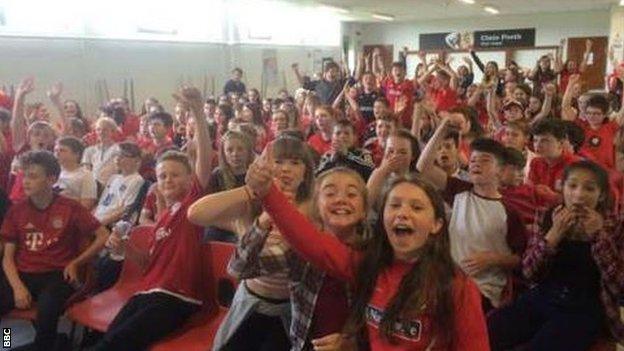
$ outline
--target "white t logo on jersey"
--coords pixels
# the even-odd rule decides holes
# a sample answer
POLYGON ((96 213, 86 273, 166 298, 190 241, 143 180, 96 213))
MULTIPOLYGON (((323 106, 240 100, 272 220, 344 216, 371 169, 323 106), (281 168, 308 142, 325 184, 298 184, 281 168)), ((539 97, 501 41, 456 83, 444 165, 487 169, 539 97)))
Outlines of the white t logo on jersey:
POLYGON ((30 233, 26 233, 26 238, 25 242, 26 246, 29 251, 37 251, 42 248, 43 244, 43 233, 41 232, 28 232, 30 233))

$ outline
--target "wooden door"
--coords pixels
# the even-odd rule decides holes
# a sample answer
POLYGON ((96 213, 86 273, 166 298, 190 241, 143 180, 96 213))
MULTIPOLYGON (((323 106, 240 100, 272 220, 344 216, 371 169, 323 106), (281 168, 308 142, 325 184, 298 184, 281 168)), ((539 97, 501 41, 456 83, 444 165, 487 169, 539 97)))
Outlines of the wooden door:
POLYGON ((582 79, 586 89, 604 89, 604 77, 606 73, 608 44, 608 37, 604 36, 605 37, 586 37, 568 38, 567 43, 567 59, 576 61, 579 65, 582 61, 586 46, 586 40, 589 39, 593 41, 592 50, 592 58, 590 55, 590 60, 586 70, 582 75, 582 79))
POLYGON ((394 49, 393 45, 364 45, 363 48, 364 55, 367 56, 372 53, 374 49, 379 48, 380 50, 384 65, 389 70, 393 60, 394 49))

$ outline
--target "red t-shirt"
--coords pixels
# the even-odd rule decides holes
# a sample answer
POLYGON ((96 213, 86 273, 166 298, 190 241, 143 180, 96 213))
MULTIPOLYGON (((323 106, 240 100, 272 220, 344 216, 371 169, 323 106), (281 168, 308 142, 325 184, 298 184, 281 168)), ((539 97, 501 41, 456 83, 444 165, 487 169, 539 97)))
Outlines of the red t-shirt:
POLYGON ((587 121, 577 119, 576 122, 584 131, 585 135, 585 139, 580 151, 592 155, 591 159, 602 166, 609 169, 615 169, 615 148, 614 141, 620 128, 619 124, 615 121, 610 121, 601 125, 601 127, 597 130, 592 129, 587 121))
POLYGON ((517 212, 520 218, 528 230, 530 235, 537 234, 539 226, 538 222, 544 212, 559 201, 559 197, 554 193, 547 193, 539 191, 534 185, 522 184, 523 185, 512 187, 506 187, 499 189, 503 197, 503 203, 517 212))
POLYGON ((83 239, 94 233, 101 225, 95 217, 78 202, 56 194, 51 204, 45 209, 41 210, 35 207, 28 198, 10 207, 0 230, 0 237, 4 240, 15 243, 17 247, 15 262, 19 272, 37 273, 61 270, 77 256, 83 239))
MULTIPOLYGON (((357 269, 362 259, 362 253, 348 247, 332 234, 321 232, 293 205, 289 203, 285 196, 273 185, 271 191, 262 201, 265 209, 274 219, 274 223, 291 246, 301 257, 330 275, 354 283, 357 269), (309 244, 313 238, 314 245, 309 244)), ((435 334, 431 327, 430 318, 427 311, 405 316, 396 327, 393 336, 394 344, 381 337, 377 325, 391 300, 396 294, 402 279, 415 264, 396 260, 390 265, 381 271, 375 283, 375 288, 366 308, 369 340, 372 350, 384 350, 403 351, 428 350, 435 334)), ((460 272, 456 272, 452 286, 452 291, 455 313, 454 350, 489 350, 486 322, 483 312, 480 292, 474 283, 460 272)), ((433 350, 446 350, 441 345, 433 350)))
POLYGON ((345 282, 331 276, 325 275, 315 306, 311 327, 312 339, 320 338, 335 333, 341 332, 350 313, 347 295, 347 288, 345 282))
POLYGON ((390 105, 391 110, 402 95, 407 97, 407 106, 403 113, 399 118, 405 128, 411 128, 412 120, 413 108, 414 86, 412 81, 407 79, 404 80, 400 83, 396 83, 391 77, 387 77, 382 82, 382 89, 390 105))
POLYGON ((204 194, 198 181, 194 179, 192 187, 183 201, 174 204, 167 209, 156 223, 150 239, 149 260, 144 272, 141 283, 140 291, 144 293, 155 291, 166 292, 192 303, 201 304, 203 294, 201 278, 202 265, 201 254, 201 236, 202 228, 190 223, 186 215, 188 207, 204 194))
POLYGON ((124 122, 121 126, 121 134, 125 140, 129 138, 135 140, 140 128, 140 117, 136 115, 132 114, 128 114, 124 122))
POLYGON ((550 165, 544 157, 534 157, 529 166, 529 174, 528 178, 533 185, 545 185, 557 192, 562 192, 562 180, 564 171, 567 166, 575 162, 580 160, 576 155, 565 153, 563 153, 560 158, 550 165))
POLYGON ((445 87, 447 88, 435 89, 430 90, 431 95, 436 107, 436 111, 447 111, 457 106, 457 102, 458 98, 456 91, 450 87, 445 87))
POLYGON ((323 140, 320 134, 313 134, 307 141, 308 144, 320 155, 322 155, 331 150, 331 140, 326 140, 328 141, 323 140))

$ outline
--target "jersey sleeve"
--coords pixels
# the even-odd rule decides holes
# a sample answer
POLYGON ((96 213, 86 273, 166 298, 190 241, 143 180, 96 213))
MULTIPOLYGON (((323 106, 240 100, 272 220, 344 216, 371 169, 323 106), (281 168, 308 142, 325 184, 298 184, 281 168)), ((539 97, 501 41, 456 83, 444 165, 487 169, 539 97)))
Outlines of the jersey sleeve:
POLYGON ((526 228, 517 212, 506 205, 504 205, 507 216, 507 230, 506 241, 512 252, 517 255, 522 256, 526 248, 528 239, 527 234, 526 228))
POLYGON ((282 192, 273 184, 270 191, 262 202, 267 212, 271 217, 282 235, 299 255, 310 263, 331 275, 337 278, 351 281, 355 279, 356 268, 359 262, 360 255, 338 239, 335 235, 318 230, 309 219, 298 211, 295 205, 290 203, 282 192))
POLYGON ((453 204, 455 195, 456 195, 465 191, 471 190, 473 186, 472 183, 464 181, 455 177, 448 177, 446 187, 442 194, 444 199, 447 204, 451 205, 453 204))

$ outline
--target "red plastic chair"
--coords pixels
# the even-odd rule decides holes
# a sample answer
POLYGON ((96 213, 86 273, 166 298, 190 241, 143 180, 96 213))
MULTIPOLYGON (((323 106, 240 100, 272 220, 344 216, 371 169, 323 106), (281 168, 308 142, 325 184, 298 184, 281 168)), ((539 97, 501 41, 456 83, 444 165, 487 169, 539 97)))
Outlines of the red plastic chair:
POLYGON ((28 309, 14 309, 5 315, 3 318, 14 319, 25 320, 30 321, 32 322, 36 320, 37 312, 36 306, 34 306, 28 309))
POLYGON ((168 351, 172 350, 203 351, 212 349, 213 339, 222 321, 226 314, 229 301, 220 301, 220 292, 229 288, 233 292, 236 288, 238 282, 227 274, 227 264, 235 249, 235 245, 229 243, 215 242, 210 242, 202 245, 203 274, 204 290, 206 294, 202 310, 192 316, 188 322, 178 331, 168 336, 151 347, 151 351, 168 351))
MULTIPOLYGON (((107 290, 74 305, 69 308, 66 313, 67 317, 72 321, 98 331, 105 332, 114 318, 127 301, 132 297, 139 288, 138 284, 142 273, 140 266, 133 259, 125 259, 119 279, 114 286, 107 290)), ((131 232, 128 244, 133 249, 138 252, 146 252, 149 248, 149 240, 152 234, 153 226, 136 226, 131 232)))

